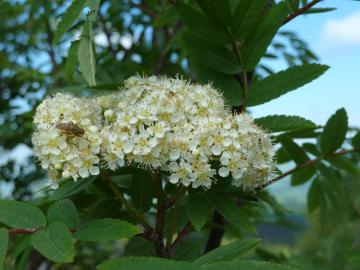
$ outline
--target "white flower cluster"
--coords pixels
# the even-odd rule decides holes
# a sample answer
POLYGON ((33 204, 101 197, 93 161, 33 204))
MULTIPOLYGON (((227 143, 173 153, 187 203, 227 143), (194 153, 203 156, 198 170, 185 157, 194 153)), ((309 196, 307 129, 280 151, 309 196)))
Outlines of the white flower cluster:
POLYGON ((179 183, 196 188, 200 186, 208 188, 218 178, 231 176, 235 185, 241 185, 245 188, 252 188, 267 181, 272 174, 274 149, 268 135, 254 124, 250 116, 246 114, 231 115, 224 105, 223 96, 210 85, 196 85, 180 79, 135 76, 126 80, 124 89, 115 94, 102 96, 92 99, 80 99, 62 93, 47 99, 38 107, 34 122, 38 128, 33 138, 35 154, 40 160, 43 168, 62 172, 62 177, 86 177, 90 174, 99 174, 99 161, 104 160, 104 167, 114 170, 127 165, 134 165, 153 170, 160 170, 168 174, 170 183, 179 183), (83 130, 83 134, 69 134, 58 128, 58 123, 74 123, 83 130))
POLYGON ((79 177, 85 178, 91 175, 99 175, 99 156, 102 139, 100 136, 100 130, 102 122, 101 117, 101 108, 94 100, 86 98, 76 98, 71 95, 59 93, 52 97, 45 99, 37 108, 34 120, 36 130, 33 135, 32 139, 34 154, 40 159, 42 168, 48 170, 53 177, 57 176, 66 178, 71 177, 76 180, 79 177), (74 131, 63 129, 56 127, 59 124, 74 124, 84 134, 81 136, 74 131), (57 174, 61 171, 61 175, 57 174))

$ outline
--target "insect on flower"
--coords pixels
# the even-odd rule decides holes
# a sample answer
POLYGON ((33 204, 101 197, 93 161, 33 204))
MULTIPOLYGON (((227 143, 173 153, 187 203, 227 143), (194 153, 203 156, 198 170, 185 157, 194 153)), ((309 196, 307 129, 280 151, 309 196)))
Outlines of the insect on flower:
POLYGON ((68 122, 70 123, 60 123, 56 124, 56 128, 60 130, 62 132, 70 137, 81 137, 85 134, 85 130, 80 127, 74 123, 72 122, 68 122))

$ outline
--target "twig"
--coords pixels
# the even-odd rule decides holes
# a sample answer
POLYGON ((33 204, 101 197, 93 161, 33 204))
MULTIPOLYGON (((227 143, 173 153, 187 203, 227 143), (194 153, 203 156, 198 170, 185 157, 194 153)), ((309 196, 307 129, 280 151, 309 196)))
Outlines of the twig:
POLYGON ((192 225, 190 221, 185 225, 185 226, 179 233, 177 237, 174 241, 170 246, 171 247, 167 247, 167 252, 169 255, 170 256, 171 254, 182 241, 185 237, 191 230, 192 229, 192 225))
POLYGON ((53 47, 52 48, 52 43, 54 38, 53 33, 50 26, 49 20, 45 17, 45 21, 46 21, 45 25, 46 27, 47 39, 49 47, 49 49, 47 50, 52 66, 52 72, 54 72, 58 70, 58 65, 53 47))
POLYGON ((243 89, 243 96, 242 111, 246 112, 246 104, 248 96, 248 79, 246 71, 242 71, 242 75, 243 89))
POLYGON ((287 176, 291 175, 291 174, 300 170, 307 167, 311 166, 315 164, 323 159, 330 158, 336 156, 344 155, 349 153, 358 152, 360 151, 360 147, 356 148, 355 148, 347 150, 342 150, 337 152, 329 153, 321 155, 314 159, 308 161, 284 173, 274 178, 266 183, 255 188, 255 192, 261 190, 270 185, 282 179, 287 176))
POLYGON ((205 248, 204 253, 207 253, 220 246, 222 237, 223 237, 224 233, 225 232, 223 228, 225 224, 225 220, 223 216, 217 211, 215 209, 213 219, 213 224, 215 224, 215 225, 210 231, 207 243, 205 248))
POLYGON ((317 4, 323 0, 313 0, 313 1, 309 3, 303 7, 299 9, 298 9, 293 12, 285 19, 284 24, 288 23, 289 22, 298 16, 303 14, 307 12, 310 9, 317 4))

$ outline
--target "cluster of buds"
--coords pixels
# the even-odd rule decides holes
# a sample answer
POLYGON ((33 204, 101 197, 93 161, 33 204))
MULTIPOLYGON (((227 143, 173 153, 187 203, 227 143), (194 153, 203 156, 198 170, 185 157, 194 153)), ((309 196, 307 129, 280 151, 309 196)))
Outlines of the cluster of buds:
POLYGON ((48 170, 54 175, 76 179, 99 174, 101 169, 116 170, 124 166, 138 166, 146 169, 165 173, 171 183, 179 183, 186 186, 209 188, 213 182, 224 177, 230 177, 235 185, 250 189, 266 182, 273 173, 273 162, 274 150, 269 135, 255 125, 251 117, 244 113, 233 116, 225 105, 223 96, 210 85, 192 84, 185 80, 162 77, 145 77, 135 76, 125 80, 124 88, 113 94, 100 96, 93 98, 79 98, 60 93, 46 99, 38 106, 34 120, 36 131, 33 136, 34 152, 40 161, 43 168, 48 170))

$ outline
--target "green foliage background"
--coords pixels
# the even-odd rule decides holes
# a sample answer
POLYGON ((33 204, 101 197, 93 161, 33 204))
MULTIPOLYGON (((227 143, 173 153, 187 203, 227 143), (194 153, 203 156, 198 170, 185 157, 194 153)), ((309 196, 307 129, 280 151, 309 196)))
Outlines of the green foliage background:
POLYGON ((262 0, 213 0, 179 1, 175 0, 109 1, 103 0, 48 1, 42 0, 16 1, 0 1, 0 148, 1 154, 0 165, 1 197, 6 191, 11 190, 9 197, 0 201, 0 269, 37 269, 42 265, 47 269, 94 269, 100 264, 99 269, 250 269, 360 269, 359 226, 360 201, 359 168, 360 134, 357 128, 350 127, 345 109, 336 110, 324 127, 298 116, 274 115, 256 119, 256 123, 271 132, 278 150, 277 160, 282 169, 294 166, 289 170, 280 172, 268 185, 290 176, 292 186, 310 184, 307 196, 308 213, 300 213, 307 217, 311 227, 293 247, 257 240, 262 235, 256 232, 265 223, 296 232, 300 226, 263 186, 250 193, 231 187, 227 180, 208 190, 186 190, 167 183, 164 188, 151 182, 147 173, 137 168, 125 168, 115 173, 107 172, 95 177, 74 182, 65 180, 58 190, 52 191, 45 185, 47 177, 37 164, 32 155, 25 155, 25 149, 31 149, 32 119, 34 107, 47 95, 62 90, 78 95, 93 95, 117 90, 126 78, 137 73, 179 76, 198 82, 212 82, 225 96, 234 113, 240 113, 252 106, 263 104, 311 82, 327 70, 296 33, 283 31, 281 27, 288 22, 306 13, 313 14, 332 10, 315 8, 319 1, 293 0, 280 1, 262 0), (263 63, 264 59, 276 61, 284 58, 289 68, 278 72, 263 63), (153 226, 157 225, 160 208, 164 210, 162 236, 151 231, 153 226), (16 149, 25 160, 9 157, 16 149), (283 36, 284 43, 274 42, 275 36, 283 36), (10 188, 3 189, 5 182, 10 188))

